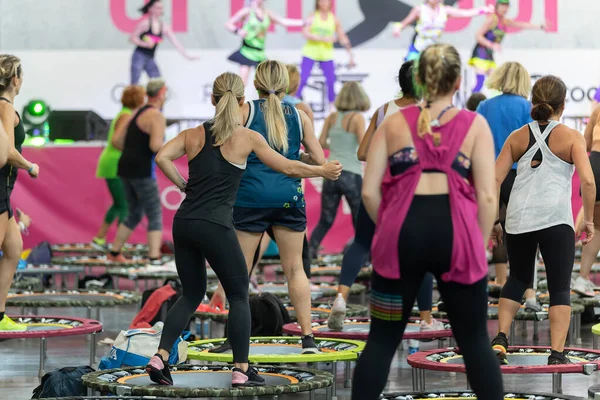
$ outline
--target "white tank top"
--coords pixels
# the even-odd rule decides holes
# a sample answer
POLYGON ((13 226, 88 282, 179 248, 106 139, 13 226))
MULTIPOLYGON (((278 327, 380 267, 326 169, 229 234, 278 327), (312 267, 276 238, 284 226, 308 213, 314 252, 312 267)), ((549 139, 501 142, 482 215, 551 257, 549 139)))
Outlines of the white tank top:
POLYGON ((517 169, 517 175, 511 193, 506 215, 506 232, 510 234, 519 234, 536 231, 564 224, 574 227, 571 201, 572 193, 572 178, 575 167, 556 156, 549 148, 545 140, 551 132, 559 123, 551 120, 542 135, 538 123, 534 122, 529 124, 536 143, 518 160, 517 169), (539 149, 542 154, 542 161, 536 168, 531 167, 532 159, 539 149))
POLYGON ((383 121, 398 112, 398 111, 402 108, 397 105, 395 100, 388 102, 387 105, 387 111, 385 108, 386 105, 381 106, 378 111, 378 115, 376 123, 376 127, 379 127, 383 121))
POLYGON ((448 16, 444 5, 443 3, 439 5, 436 11, 426 4, 422 4, 420 8, 420 16, 415 28, 416 36, 413 45, 420 53, 426 48, 431 45, 439 42, 448 20, 448 16))

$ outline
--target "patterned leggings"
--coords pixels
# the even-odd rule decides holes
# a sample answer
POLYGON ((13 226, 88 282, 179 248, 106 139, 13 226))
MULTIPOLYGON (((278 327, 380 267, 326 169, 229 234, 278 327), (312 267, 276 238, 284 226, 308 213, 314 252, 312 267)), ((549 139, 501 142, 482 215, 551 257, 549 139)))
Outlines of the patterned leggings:
POLYGON ((343 170, 337 181, 325 180, 322 187, 321 206, 321 213, 319 222, 312 234, 309 241, 309 246, 311 251, 311 255, 315 257, 321 242, 333 224, 337 213, 342 196, 344 196, 348 202, 351 210, 353 223, 356 230, 356 223, 361 201, 362 178, 360 175, 343 170))

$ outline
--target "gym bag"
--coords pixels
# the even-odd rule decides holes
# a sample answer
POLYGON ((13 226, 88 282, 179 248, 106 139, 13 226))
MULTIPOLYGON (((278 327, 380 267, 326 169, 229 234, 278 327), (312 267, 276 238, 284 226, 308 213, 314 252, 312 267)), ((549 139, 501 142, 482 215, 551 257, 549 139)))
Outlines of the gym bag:
POLYGON ((82 384, 81 376, 96 371, 88 366, 81 366, 79 367, 67 367, 59 369, 44 375, 39 386, 34 389, 32 399, 49 398, 58 398, 74 396, 83 396, 87 395, 87 389, 82 384))

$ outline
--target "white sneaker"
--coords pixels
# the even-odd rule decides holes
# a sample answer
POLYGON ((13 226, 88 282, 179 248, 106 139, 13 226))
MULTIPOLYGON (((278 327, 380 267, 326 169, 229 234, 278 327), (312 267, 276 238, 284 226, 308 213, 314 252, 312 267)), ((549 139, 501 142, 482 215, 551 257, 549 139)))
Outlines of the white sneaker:
POLYGON ((525 305, 525 309, 529 311, 535 312, 539 312, 543 309, 542 308, 540 304, 535 297, 534 298, 530 298, 526 299, 525 305))
POLYGON ((346 313, 346 303, 342 295, 343 294, 338 294, 333 304, 330 315, 327 322, 328 328, 333 331, 343 331, 343 323, 345 319, 346 313))
POLYGON ((580 275, 575 281, 575 283, 572 289, 578 294, 583 297, 595 297, 594 284, 589 280, 582 278, 580 275))
POLYGON ((445 330, 445 327, 443 323, 437 320, 432 318, 431 322, 432 323, 428 324, 424 321, 421 321, 420 331, 423 332, 427 332, 445 330))

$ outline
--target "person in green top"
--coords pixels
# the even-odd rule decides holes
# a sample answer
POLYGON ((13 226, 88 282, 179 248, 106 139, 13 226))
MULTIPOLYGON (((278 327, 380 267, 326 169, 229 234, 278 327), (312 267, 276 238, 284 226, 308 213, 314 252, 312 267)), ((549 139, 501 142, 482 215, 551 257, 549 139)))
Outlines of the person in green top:
POLYGON ((128 213, 128 209, 124 187, 120 179, 117 175, 117 169, 119 160, 121 156, 121 151, 113 147, 111 143, 112 137, 116 129, 127 123, 132 111, 140 107, 145 101, 146 94, 144 88, 140 86, 127 86, 122 93, 121 102, 123 107, 111 124, 108 134, 107 145, 99 157, 96 175, 97 178, 105 179, 110 193, 113 200, 113 203, 106 213, 104 220, 98 232, 91 243, 92 247, 104 251, 106 250, 106 235, 111 224, 118 218, 119 223, 123 222, 128 213))
POLYGON ((265 51, 266 37, 272 22, 287 27, 302 27, 304 24, 304 20, 291 19, 282 17, 266 9, 264 4, 266 0, 247 0, 247 6, 238 11, 226 24, 226 29, 242 38, 242 44, 239 50, 232 54, 228 59, 231 61, 240 65, 240 76, 246 86, 251 69, 267 59, 265 51))

